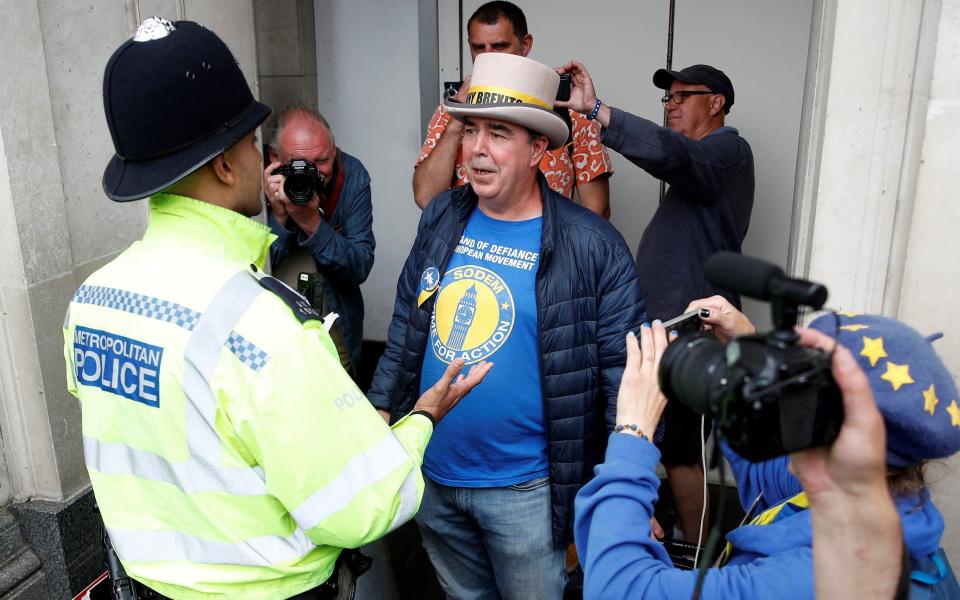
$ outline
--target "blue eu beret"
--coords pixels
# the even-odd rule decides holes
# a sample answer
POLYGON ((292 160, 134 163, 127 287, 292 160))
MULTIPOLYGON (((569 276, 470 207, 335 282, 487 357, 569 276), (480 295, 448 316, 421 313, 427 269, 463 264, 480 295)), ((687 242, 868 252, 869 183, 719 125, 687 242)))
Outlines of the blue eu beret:
POLYGON ((954 381, 930 343, 940 335, 925 337, 901 322, 883 316, 841 312, 824 315, 811 322, 810 327, 835 338, 852 353, 868 377, 877 405, 884 418, 887 434, 887 464, 897 467, 910 466, 922 460, 946 457, 960 450, 960 402, 954 381))

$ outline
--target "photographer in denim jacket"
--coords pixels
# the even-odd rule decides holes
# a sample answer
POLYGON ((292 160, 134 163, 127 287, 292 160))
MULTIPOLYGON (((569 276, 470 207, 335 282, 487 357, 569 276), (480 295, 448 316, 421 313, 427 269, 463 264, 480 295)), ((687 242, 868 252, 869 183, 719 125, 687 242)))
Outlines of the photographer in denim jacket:
POLYGON ((344 368, 355 377, 362 350, 364 306, 360 288, 373 267, 375 242, 372 226, 370 178, 361 161, 336 147, 333 133, 328 123, 315 108, 294 102, 280 112, 276 133, 269 149, 270 164, 264 171, 263 189, 268 201, 270 227, 278 237, 271 248, 271 262, 275 275, 295 288, 300 281, 300 273, 317 274, 306 278, 309 289, 300 288, 324 317, 331 311, 340 315, 330 332, 336 344, 344 368), (296 159, 315 166, 318 188, 305 203, 294 203, 285 191, 286 176, 276 173, 296 159))

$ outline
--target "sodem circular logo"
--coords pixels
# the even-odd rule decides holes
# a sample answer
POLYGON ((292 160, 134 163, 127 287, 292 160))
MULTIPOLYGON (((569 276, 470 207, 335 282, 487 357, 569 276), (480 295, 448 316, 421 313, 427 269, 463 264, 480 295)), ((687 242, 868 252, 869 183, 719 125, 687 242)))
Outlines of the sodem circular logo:
POLYGON ((474 266, 461 266, 449 270, 443 277, 444 284, 439 293, 431 323, 431 346, 438 359, 447 363, 458 357, 470 364, 488 358, 499 349, 508 338, 512 330, 516 314, 511 292, 503 280, 495 273, 485 268, 474 266))

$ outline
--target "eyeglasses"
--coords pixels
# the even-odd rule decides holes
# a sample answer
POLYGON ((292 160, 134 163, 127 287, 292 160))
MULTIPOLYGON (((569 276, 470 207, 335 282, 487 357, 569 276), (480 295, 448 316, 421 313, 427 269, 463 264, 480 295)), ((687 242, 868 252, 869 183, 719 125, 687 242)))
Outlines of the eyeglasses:
POLYGON ((707 95, 716 94, 715 92, 709 91, 677 91, 679 92, 667 93, 661 98, 662 103, 666 104, 671 100, 678 105, 682 104, 686 97, 696 95, 707 95))

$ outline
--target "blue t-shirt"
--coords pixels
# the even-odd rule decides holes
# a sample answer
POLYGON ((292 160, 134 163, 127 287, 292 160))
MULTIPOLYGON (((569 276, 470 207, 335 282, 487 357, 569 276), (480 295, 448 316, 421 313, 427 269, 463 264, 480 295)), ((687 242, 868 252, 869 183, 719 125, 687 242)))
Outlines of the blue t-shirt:
POLYGON ((491 487, 515 484, 548 474, 546 432, 540 379, 535 280, 539 258, 542 218, 520 221, 496 221, 475 208, 467 223, 463 236, 440 279, 421 375, 421 394, 440 378, 451 360, 461 357, 470 365, 486 358, 496 364, 483 381, 439 422, 426 451, 423 470, 432 480, 445 485, 463 487, 491 487))

